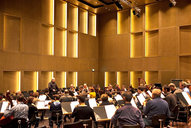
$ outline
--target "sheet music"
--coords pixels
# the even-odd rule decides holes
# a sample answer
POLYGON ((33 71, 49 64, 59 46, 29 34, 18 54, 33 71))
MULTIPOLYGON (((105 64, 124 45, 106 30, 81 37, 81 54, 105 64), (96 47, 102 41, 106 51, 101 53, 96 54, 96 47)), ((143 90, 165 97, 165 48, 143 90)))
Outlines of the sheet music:
POLYGON ((110 119, 112 118, 116 111, 116 109, 114 105, 105 105, 104 108, 105 106, 106 115, 107 113, 107 118, 110 119))
POLYGON ((76 92, 73 93, 75 97, 76 96, 79 94, 76 92))
POLYGON ((17 105, 17 101, 16 100, 12 100, 13 106, 17 105))
POLYGON ((103 106, 98 106, 100 107, 95 107, 93 108, 95 117, 96 119, 96 121, 102 119, 107 119, 106 110, 105 112, 105 107, 103 106))
POLYGON ((45 101, 37 101, 37 104, 36 102, 37 109, 49 109, 48 105, 45 104, 45 101))
POLYGON ((74 108, 78 105, 79 105, 79 102, 77 101, 72 101, 70 104, 72 112, 73 112, 74 108))
POLYGON ((91 98, 87 101, 89 102, 89 106, 93 109, 93 107, 96 107, 97 105, 95 98, 91 98))
POLYGON ((140 93, 137 97, 139 101, 141 104, 142 106, 143 104, 143 103, 145 100, 144 96, 141 94, 140 93))
POLYGON ((146 97, 147 96, 145 92, 142 92, 143 96, 146 97))
POLYGON ((148 90, 147 93, 148 93, 151 98, 152 96, 152 94, 150 90, 148 90))
POLYGON ((187 92, 182 92, 182 94, 186 100, 189 105, 191 105, 191 99, 188 94, 187 92))
POLYGON ((67 113, 72 112, 70 104, 72 102, 62 102, 61 104, 62 108, 62 112, 63 114, 67 113))
POLYGON ((1 109, 1 113, 5 113, 4 112, 8 106, 9 101, 8 103, 8 101, 3 101, 1 109))
POLYGON ((134 97, 137 95, 137 92, 131 95, 135 96, 134 97))
POLYGON ((118 94, 115 96, 116 101, 121 100, 123 100, 122 96, 118 94))
POLYGON ((132 106, 136 108, 137 108, 137 106, 133 98, 132 98, 130 103, 131 103, 132 106))
POLYGON ((45 106, 50 105, 48 104, 52 101, 50 100, 45 100, 45 106))
POLYGON ((40 101, 42 101, 46 100, 47 96, 45 95, 40 95, 39 98, 40 101))
POLYGON ((161 98, 163 98, 164 100, 165 97, 161 92, 161 98))

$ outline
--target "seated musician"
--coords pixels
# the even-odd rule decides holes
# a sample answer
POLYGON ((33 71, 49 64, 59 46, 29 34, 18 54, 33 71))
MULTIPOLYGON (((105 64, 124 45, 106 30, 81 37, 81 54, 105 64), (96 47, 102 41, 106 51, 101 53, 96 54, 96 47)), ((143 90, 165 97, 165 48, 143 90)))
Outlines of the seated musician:
POLYGON ((169 106, 169 110, 172 112, 176 106, 177 104, 177 99, 174 93, 173 95, 170 91, 170 87, 166 85, 163 87, 164 96, 165 94, 165 99, 167 102, 169 106))
POLYGON ((170 111, 168 105, 168 103, 164 100, 161 98, 161 90, 159 89, 153 89, 152 94, 152 100, 150 100, 146 103, 144 103, 144 105, 143 110, 144 114, 148 117, 144 118, 145 125, 148 126, 152 125, 152 117, 154 116, 163 114, 167 116, 165 117, 169 117, 170 115, 170 111))
POLYGON ((33 97, 33 102, 35 105, 38 100, 39 102, 39 97, 38 99, 39 95, 39 92, 34 92, 33 95, 34 99, 33 97))
MULTIPOLYGON (((62 113, 61 115, 62 111, 61 104, 59 100, 61 98, 57 95, 55 95, 55 101, 50 104, 50 111, 51 113, 56 112, 54 111, 60 112, 59 119, 60 121, 58 122, 58 126, 59 128, 62 122, 60 119, 62 119, 62 113)), ((49 119, 49 124, 50 128, 53 128, 53 121, 51 120, 56 120, 56 117, 52 117, 52 114, 51 117, 49 119)))
POLYGON ((102 103, 98 106, 111 105, 112 103, 108 101, 108 95, 107 94, 103 94, 101 95, 101 99, 102 103))
POLYGON ((89 90, 91 91, 89 93, 90 97, 91 98, 96 98, 96 93, 93 87, 92 86, 89 90))
POLYGON ((72 113, 71 117, 76 119, 73 120, 75 121, 74 122, 80 121, 78 120, 90 119, 90 116, 95 122, 95 118, 94 114, 93 109, 86 105, 85 102, 86 96, 85 96, 82 94, 78 96, 79 105, 76 107, 75 108, 73 112, 72 113))
POLYGON ((34 98, 33 97, 29 97, 27 101, 27 102, 29 109, 28 113, 29 123, 29 128, 30 128, 33 123, 35 126, 34 128, 37 128, 39 124, 40 118, 37 117, 37 111, 38 111, 36 106, 33 104, 33 100, 34 98))
POLYGON ((73 97, 70 95, 69 94, 69 90, 67 89, 65 89, 63 95, 61 96, 59 101, 62 102, 69 102, 73 101, 73 97))
POLYGON ((29 108, 28 105, 27 105, 23 103, 24 99, 24 97, 21 93, 21 95, 18 95, 16 101, 17 99, 17 105, 16 105, 10 109, 9 110, 8 106, 4 113, 4 116, 7 117, 13 115, 15 119, 16 118, 23 118, 27 120, 28 120, 28 112, 29 108))
POLYGON ((118 109, 117 110, 114 116, 112 117, 111 122, 111 123, 115 125, 117 124, 117 119, 119 122, 119 128, 122 128, 124 124, 125 125, 133 125, 140 124, 141 128, 144 128, 145 125, 143 119, 142 120, 142 115, 140 110, 132 106, 130 102, 132 98, 132 93, 129 91, 128 91, 124 93, 123 92, 122 96, 125 103, 126 104, 122 107, 118 109))

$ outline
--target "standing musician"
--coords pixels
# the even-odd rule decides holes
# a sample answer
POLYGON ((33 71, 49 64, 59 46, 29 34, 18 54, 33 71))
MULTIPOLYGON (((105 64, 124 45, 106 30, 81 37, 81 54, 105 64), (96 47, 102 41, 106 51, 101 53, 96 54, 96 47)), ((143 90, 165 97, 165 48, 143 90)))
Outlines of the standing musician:
POLYGON ((52 78, 51 82, 48 83, 49 93, 51 98, 54 99, 53 96, 53 95, 57 93, 58 91, 59 90, 57 85, 55 81, 55 78, 52 78))

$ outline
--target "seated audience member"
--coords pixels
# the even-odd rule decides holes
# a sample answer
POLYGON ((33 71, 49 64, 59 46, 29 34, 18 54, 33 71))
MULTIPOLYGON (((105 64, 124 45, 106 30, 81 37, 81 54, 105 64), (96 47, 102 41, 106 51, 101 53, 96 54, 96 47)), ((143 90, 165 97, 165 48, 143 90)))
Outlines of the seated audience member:
POLYGON ((39 124, 40 118, 37 117, 37 111, 38 111, 36 106, 33 104, 33 100, 34 98, 33 97, 29 97, 27 102, 29 103, 27 104, 29 108, 28 114, 29 122, 29 128, 32 127, 30 126, 34 124, 35 125, 34 128, 37 128, 39 124))
POLYGON ((73 97, 70 95, 69 94, 69 90, 67 89, 64 90, 64 95, 60 97, 60 102, 69 102, 73 101, 73 97))
POLYGON ((175 94, 170 93, 170 87, 166 85, 163 87, 163 91, 165 95, 165 99, 167 102, 169 106, 169 110, 172 112, 176 106, 177 104, 177 99, 175 95, 175 94))
POLYGON ((15 119, 16 118, 23 118, 27 120, 28 120, 28 112, 29 108, 28 105, 27 105, 23 103, 24 99, 24 97, 21 93, 21 95, 18 95, 16 101, 17 99, 17 105, 16 105, 10 109, 9 110, 8 106, 4 113, 4 116, 7 117, 11 115, 13 115, 15 119))
MULTIPOLYGON (((59 128, 62 122, 61 120, 62 118, 62 112, 61 103, 59 102, 59 98, 60 99, 58 95, 55 95, 55 101, 50 104, 50 111, 51 113, 58 112, 60 113, 59 118, 58 126, 59 128)), ((51 117, 49 119, 49 124, 50 128, 53 128, 53 121, 51 120, 56 120, 57 118, 52 116, 51 114, 51 117)))
POLYGON ((122 128, 124 124, 125 125, 133 125, 140 124, 141 128, 144 128, 145 125, 143 119, 142 120, 142 115, 140 110, 132 106, 130 102, 132 98, 132 93, 128 91, 128 92, 123 93, 122 96, 125 103, 125 106, 122 107, 118 109, 113 117, 112 116, 111 123, 115 125, 117 124, 117 119, 119 122, 119 128, 122 128))
POLYGON ((159 89, 153 89, 152 94, 152 100, 150 100, 145 104, 144 105, 143 110, 144 114, 148 117, 143 119, 145 120, 144 121, 146 126, 148 125, 152 125, 152 117, 154 116, 163 114, 167 116, 168 118, 170 115, 170 109, 169 111, 168 103, 164 100, 161 98, 161 90, 159 89))
POLYGON ((77 107, 75 107, 73 112, 72 113, 71 117, 76 119, 73 120, 75 121, 73 122, 76 122, 80 120, 86 119, 90 119, 90 116, 95 122, 95 118, 94 114, 93 109, 86 105, 85 102, 86 96, 85 96, 81 94, 81 95, 78 96, 79 104, 77 107))
POLYGON ((111 105, 112 103, 108 101, 108 95, 106 94, 102 94, 101 97, 101 101, 102 101, 100 105, 98 106, 111 105))

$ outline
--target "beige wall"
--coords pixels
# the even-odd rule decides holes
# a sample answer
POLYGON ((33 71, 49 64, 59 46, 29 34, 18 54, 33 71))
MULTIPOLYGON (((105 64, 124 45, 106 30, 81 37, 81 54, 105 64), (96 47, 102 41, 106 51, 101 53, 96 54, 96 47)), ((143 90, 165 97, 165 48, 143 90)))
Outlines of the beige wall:
MULTIPOLYGON (((131 10, 127 10, 118 12, 106 13, 98 15, 98 23, 99 45, 99 63, 100 75, 99 79, 100 83, 104 84, 104 76, 103 72, 115 71, 116 72, 142 72, 142 74, 136 75, 135 73, 135 78, 138 76, 144 78, 146 77, 144 72, 148 72, 148 83, 155 82, 160 82, 163 84, 168 84, 171 79, 191 79, 190 71, 189 70, 191 66, 190 59, 191 51, 190 53, 191 44, 190 46, 191 32, 191 1, 182 0, 177 3, 177 6, 170 8, 168 5, 168 1, 159 2, 156 4, 152 4, 142 8, 141 18, 134 17, 130 11, 131 10)), ((137 79, 135 79, 133 83, 137 83, 137 79)), ((130 84, 130 80, 128 77, 128 84, 130 84)), ((127 79, 122 77, 121 77, 121 79, 127 79)), ((138 85, 134 85, 135 87, 138 85)))
MULTIPOLYGON (((11 88, 13 92, 18 90, 16 83, 17 78, 16 71, 21 71, 21 91, 30 90, 35 90, 37 81, 36 78, 36 71, 40 72, 39 73, 39 80, 38 78, 39 89, 43 89, 47 87, 50 80, 49 74, 53 71, 55 76, 58 81, 59 87, 63 87, 64 80, 62 80, 63 76, 63 72, 78 72, 78 82, 85 82, 92 85, 92 78, 96 84, 98 81, 98 37, 88 34, 84 34, 76 30, 77 25, 72 22, 75 16, 69 16, 69 14, 74 14, 73 6, 68 6, 68 23, 68 27, 64 26, 64 19, 65 15, 63 12, 65 2, 61 2, 60 0, 55 0, 55 20, 54 24, 52 23, 51 14, 50 4, 51 0, 34 0, 30 1, 26 0, 1 0, 0 3, 0 80, 2 81, 0 84, 1 92, 11 88), (78 33, 78 58, 73 58, 73 37, 69 33, 78 33), (66 38, 67 38, 67 44, 68 48, 67 50, 68 56, 64 57, 63 54, 63 50, 64 44, 61 42, 66 38), (52 30, 54 30, 55 42, 54 50, 56 55, 51 55, 52 45, 52 30), (92 74, 92 69, 95 69, 94 78, 89 74, 92 74), (64 37, 64 31, 68 32, 66 37, 64 37)), ((71 83, 71 78, 66 78, 69 80, 68 84, 71 83)), ((81 27, 86 26, 81 23, 81 27)), ((72 75, 68 75, 68 77, 72 77, 72 75)))

